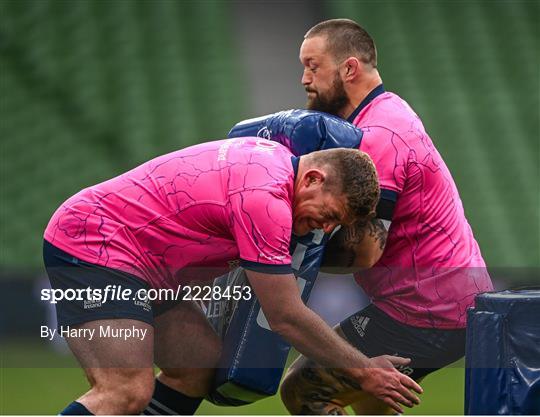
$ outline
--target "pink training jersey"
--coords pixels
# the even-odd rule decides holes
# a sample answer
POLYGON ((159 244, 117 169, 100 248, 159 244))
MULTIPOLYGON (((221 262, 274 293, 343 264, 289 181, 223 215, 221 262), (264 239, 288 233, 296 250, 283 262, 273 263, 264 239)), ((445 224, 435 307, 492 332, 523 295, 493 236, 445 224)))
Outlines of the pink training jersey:
POLYGON ((292 225, 292 203, 295 174, 290 151, 280 144, 259 138, 239 138, 201 144, 155 158, 120 176, 85 189, 69 199, 55 212, 45 231, 45 239, 62 250, 83 261, 124 271, 139 277, 155 288, 170 288, 193 281, 208 280, 228 270, 240 258, 240 264, 248 269, 261 270, 271 273, 291 273, 289 248, 292 225))
POLYGON ((398 321, 415 327, 462 328, 466 325, 466 310, 473 305, 475 295, 493 288, 477 243, 466 219, 457 188, 449 171, 425 130, 421 121, 408 104, 395 94, 384 91, 380 85, 379 92, 355 117, 353 123, 364 132, 360 148, 372 158, 377 168, 383 197, 396 202, 384 252, 381 258, 373 268, 356 276, 358 282, 379 308, 398 321))

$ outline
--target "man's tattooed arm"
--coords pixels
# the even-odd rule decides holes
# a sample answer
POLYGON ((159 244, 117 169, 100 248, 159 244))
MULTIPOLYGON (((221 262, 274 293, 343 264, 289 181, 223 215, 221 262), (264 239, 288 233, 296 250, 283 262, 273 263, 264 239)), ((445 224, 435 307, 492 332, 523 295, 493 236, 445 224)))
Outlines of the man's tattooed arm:
POLYGON ((349 273, 354 272, 360 269, 372 267, 380 258, 385 248, 388 232, 382 220, 376 218, 364 223, 357 223, 351 226, 341 228, 332 238, 327 245, 321 268, 324 272, 343 273, 349 273))
POLYGON ((316 363, 309 359, 303 358, 303 365, 295 369, 293 365, 281 389, 281 397, 284 403, 291 414, 314 415, 345 415, 344 404, 337 399, 343 395, 351 395, 351 392, 361 389, 360 385, 355 381, 351 381, 337 369, 327 369, 319 367, 316 363))

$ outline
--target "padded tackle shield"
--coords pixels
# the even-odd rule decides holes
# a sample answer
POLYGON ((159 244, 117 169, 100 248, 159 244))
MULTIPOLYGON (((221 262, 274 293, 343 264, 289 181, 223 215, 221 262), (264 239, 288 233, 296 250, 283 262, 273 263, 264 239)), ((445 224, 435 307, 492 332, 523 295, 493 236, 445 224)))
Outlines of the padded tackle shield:
POLYGON ((340 118, 321 112, 306 110, 293 109, 239 122, 229 131, 228 138, 254 136, 276 141, 286 146, 297 157, 314 151, 335 148, 359 148, 363 133, 352 124, 340 118))
MULTIPOLYGON (((277 391, 291 346, 279 335, 271 331, 257 299, 254 295, 250 300, 240 300, 235 306, 222 302, 212 302, 209 307, 209 318, 218 332, 225 333, 223 340, 223 351, 214 382, 214 388, 208 399, 218 405, 240 406, 245 405, 266 397, 274 395, 277 391)), ((321 231, 315 231, 305 236, 296 238, 292 246, 293 254, 292 266, 295 273, 303 302, 307 301, 318 273, 325 241, 330 238, 321 231)), ((238 285, 246 282, 245 272, 239 269, 226 276, 218 278, 216 285, 238 285)))
POLYGON ((468 311, 466 354, 465 415, 500 415, 540 414, 540 289, 530 289, 528 290, 508 290, 500 292, 480 294, 476 298, 476 307, 468 311))
MULTIPOLYGON (((212 301, 208 308, 208 317, 224 341, 222 356, 214 383, 214 388, 208 399, 218 405, 243 405, 276 394, 291 346, 277 334, 271 331, 257 300, 254 296, 250 301, 242 300, 237 303, 218 301, 212 301)), ((240 122, 231 129, 227 137, 258 137, 279 142, 289 148, 295 156, 300 156, 314 151, 341 147, 358 149, 363 135, 362 131, 343 119, 321 112, 305 110, 288 110, 240 122)), ((292 267, 296 275, 303 302, 307 301, 317 275, 324 251, 324 245, 330 237, 319 231, 315 231, 305 236, 293 239, 290 250, 293 255, 292 267)), ((216 280, 215 285, 237 285, 245 281, 245 273, 240 270, 216 280)))

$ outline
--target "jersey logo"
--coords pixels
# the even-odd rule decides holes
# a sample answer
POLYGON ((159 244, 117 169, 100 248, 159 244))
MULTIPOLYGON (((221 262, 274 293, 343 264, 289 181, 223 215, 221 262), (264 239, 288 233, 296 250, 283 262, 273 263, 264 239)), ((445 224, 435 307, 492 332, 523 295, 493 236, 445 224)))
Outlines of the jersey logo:
POLYGON ((277 142, 268 141, 268 140, 261 139, 256 141, 256 143, 255 150, 256 150, 267 153, 272 154, 277 147, 278 146, 277 142))
POLYGON ((371 319, 368 317, 357 315, 356 315, 351 318, 351 323, 359 335, 359 336, 364 338, 367 325, 371 319))
POLYGON ((101 301, 89 300, 84 300, 83 303, 83 308, 85 309, 89 309, 98 308, 102 307, 102 303, 101 301))
POLYGON ((259 137, 269 140, 271 139, 271 134, 267 126, 263 126, 257 133, 256 136, 259 137))
POLYGON ((285 255, 268 255, 264 253, 260 252, 259 255, 259 257, 269 260, 273 260, 282 261, 284 258, 285 260, 285 255))
POLYGON ((229 140, 227 140, 219 147, 218 152, 218 156, 217 160, 220 161, 225 161, 227 157, 227 155, 229 148, 233 145, 233 141, 229 140))

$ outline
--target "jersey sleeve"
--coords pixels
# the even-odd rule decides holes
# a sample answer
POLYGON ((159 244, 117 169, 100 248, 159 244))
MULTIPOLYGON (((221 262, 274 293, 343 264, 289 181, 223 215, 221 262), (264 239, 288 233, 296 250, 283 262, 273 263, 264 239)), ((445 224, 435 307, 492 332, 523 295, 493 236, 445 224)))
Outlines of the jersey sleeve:
POLYGON ((270 191, 258 190, 246 190, 232 195, 230 199, 231 205, 231 230, 238 246, 242 267, 249 270, 274 274, 287 274, 292 273, 291 258, 289 251, 292 227, 292 210, 291 203, 278 192, 274 193, 270 191))
POLYGON ((361 142, 360 149, 368 154, 375 164, 379 178, 382 193, 381 197, 387 199, 392 199, 396 200, 398 195, 402 192, 405 184, 409 148, 399 135, 388 129, 380 127, 366 127, 361 129, 364 134, 361 142))
POLYGON ((399 194, 403 191, 407 175, 407 162, 409 158, 410 149, 400 136, 394 132, 386 128, 380 127, 362 127, 363 135, 360 149, 368 154, 372 159, 375 165, 379 178, 381 193, 381 197, 377 207, 377 218, 387 221, 392 220, 394 210, 399 194))

